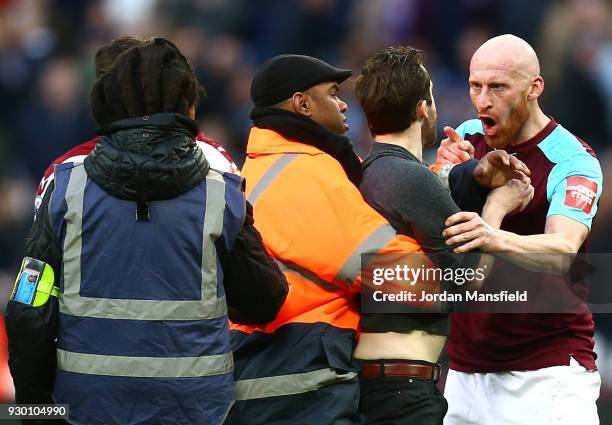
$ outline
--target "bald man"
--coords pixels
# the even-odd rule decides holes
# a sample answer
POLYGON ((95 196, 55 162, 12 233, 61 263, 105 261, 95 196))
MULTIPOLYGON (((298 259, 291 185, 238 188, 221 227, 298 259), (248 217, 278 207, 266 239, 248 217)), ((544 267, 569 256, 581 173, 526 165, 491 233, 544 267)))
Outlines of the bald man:
MULTIPOLYGON (((584 251, 602 187, 601 168, 591 148, 542 111, 537 103, 545 88, 536 53, 528 43, 512 34, 489 39, 473 55, 470 66, 469 92, 479 118, 464 122, 455 130, 446 128, 447 136, 438 151, 438 162, 456 163, 472 157, 478 159, 493 149, 503 149, 524 162, 530 170, 535 193, 533 200, 522 212, 505 217, 500 230, 482 224, 479 217, 471 213, 458 213, 449 218, 444 233, 448 244, 460 243, 457 253, 477 249, 486 252, 502 252, 519 266, 548 268, 557 266, 556 262, 561 256, 530 255, 540 253, 573 254, 584 251)), ((450 369, 445 391, 449 404, 445 425, 573 424, 590 425, 599 423, 595 401, 599 397, 600 377, 596 370, 593 342, 594 324, 588 308, 584 305, 584 314, 501 314, 483 313, 452 316, 449 344, 450 369)), ((525 283, 531 290, 543 282, 534 279, 525 283)), ((494 273, 488 281, 496 282, 494 273)))

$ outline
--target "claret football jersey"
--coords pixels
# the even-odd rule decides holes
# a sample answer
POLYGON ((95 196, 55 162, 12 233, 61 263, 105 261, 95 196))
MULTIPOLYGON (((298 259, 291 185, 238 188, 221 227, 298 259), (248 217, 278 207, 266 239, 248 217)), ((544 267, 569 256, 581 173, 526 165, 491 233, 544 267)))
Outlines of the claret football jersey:
MULTIPOLYGON (((449 355, 452 369, 465 372, 493 372, 517 370, 533 370, 549 366, 568 365, 571 355, 588 369, 595 369, 595 356, 593 349, 594 324, 590 313, 570 314, 510 314, 475 313, 451 315, 451 334, 449 340, 449 355)), ((534 138, 518 145, 510 146, 504 149, 525 163, 531 171, 531 180, 535 190, 534 198, 522 212, 508 216, 504 219, 501 229, 523 235, 544 233, 546 218, 552 215, 562 215, 583 224, 590 230, 602 189, 602 172, 599 163, 590 147, 552 119, 534 138)), ((486 144, 481 120, 476 119, 464 122, 456 130, 464 139, 470 141, 475 149, 475 158, 479 159, 493 149, 486 144)), ((495 272, 488 278, 495 279, 495 272)), ((581 250, 586 249, 586 241, 581 250)))

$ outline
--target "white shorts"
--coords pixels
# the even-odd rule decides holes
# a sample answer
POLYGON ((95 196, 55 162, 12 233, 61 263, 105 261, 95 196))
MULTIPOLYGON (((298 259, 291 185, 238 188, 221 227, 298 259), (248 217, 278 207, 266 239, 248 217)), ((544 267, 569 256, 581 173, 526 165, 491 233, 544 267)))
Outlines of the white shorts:
POLYGON ((571 358, 569 366, 555 366, 532 371, 526 371, 491 373, 467 373, 449 370, 444 393, 449 405, 448 412, 444 420, 444 425, 599 425, 596 402, 599 396, 601 381, 598 371, 589 371, 579 364, 575 359, 571 358))

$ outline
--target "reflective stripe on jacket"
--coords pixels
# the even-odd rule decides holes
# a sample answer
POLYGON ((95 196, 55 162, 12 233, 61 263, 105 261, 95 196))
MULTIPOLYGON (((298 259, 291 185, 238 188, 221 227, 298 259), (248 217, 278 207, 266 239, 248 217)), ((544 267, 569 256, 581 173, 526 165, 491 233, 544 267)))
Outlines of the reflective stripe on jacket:
POLYGON ((59 302, 60 317, 54 397, 57 403, 69 403, 71 421, 90 424, 198 423, 217 424, 222 422, 233 401, 232 375, 233 361, 230 347, 223 275, 217 255, 219 243, 230 249, 244 221, 244 197, 240 190, 241 178, 211 170, 199 185, 173 199, 149 202, 150 222, 137 222, 135 218, 136 202, 111 197, 87 176, 83 165, 61 164, 55 170, 56 185, 49 208, 54 232, 62 242, 63 252, 59 302))
POLYGON ((420 252, 420 247, 414 240, 396 233, 386 220, 364 201, 358 189, 349 180, 340 164, 331 156, 314 147, 287 139, 272 130, 252 128, 248 142, 247 157, 242 173, 247 181, 247 199, 253 204, 256 225, 268 250, 284 272, 290 285, 288 297, 275 321, 264 326, 232 325, 232 344, 235 351, 236 402, 226 424, 268 423, 287 423, 293 417, 296 423, 314 423, 318 425, 342 423, 359 423, 357 366, 352 357, 355 336, 358 329, 361 253, 420 252), (287 396, 286 402, 273 401, 277 396, 287 396), (306 394, 315 390, 322 393, 317 397, 306 394))

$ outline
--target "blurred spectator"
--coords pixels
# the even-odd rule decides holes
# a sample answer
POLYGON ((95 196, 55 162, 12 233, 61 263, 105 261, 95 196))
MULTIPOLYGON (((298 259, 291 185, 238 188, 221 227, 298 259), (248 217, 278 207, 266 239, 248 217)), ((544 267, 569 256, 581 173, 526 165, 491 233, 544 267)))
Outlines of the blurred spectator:
POLYGON ((57 157, 76 144, 90 137, 93 133, 93 122, 88 113, 77 62, 74 58, 59 57, 51 60, 43 69, 35 89, 30 95, 29 101, 18 109, 15 125, 16 136, 15 151, 18 157, 26 158, 25 164, 31 176, 41 175, 53 158, 57 157))
POLYGON ((544 99, 546 109, 573 132, 587 141, 599 154, 610 147, 610 138, 612 126, 612 89, 612 67, 603 72, 606 63, 612 62, 609 56, 612 43, 612 8, 610 2, 605 0, 563 0, 552 4, 542 26, 540 49, 543 53, 542 58, 542 67, 545 71, 544 77, 547 84, 547 94, 544 99))

